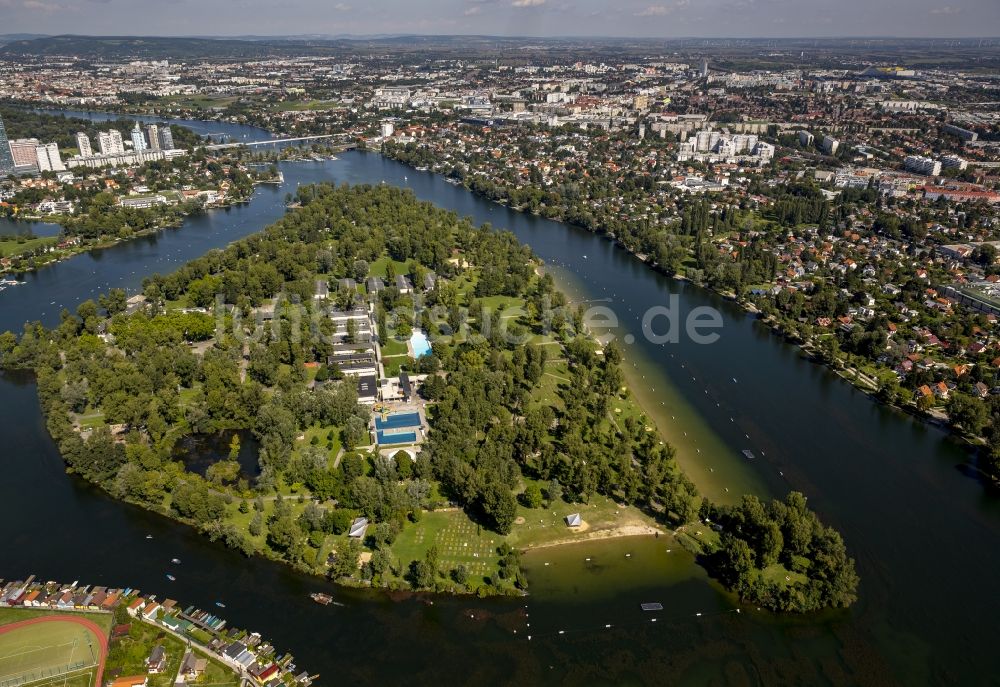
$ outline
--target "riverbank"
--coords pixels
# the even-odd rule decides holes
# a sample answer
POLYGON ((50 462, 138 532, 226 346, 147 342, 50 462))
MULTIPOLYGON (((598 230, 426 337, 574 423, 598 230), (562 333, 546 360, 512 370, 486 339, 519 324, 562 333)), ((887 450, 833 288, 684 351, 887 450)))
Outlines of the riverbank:
MULTIPOLYGON (((623 348, 623 361, 621 367, 629 391, 653 428, 676 450, 676 458, 683 471, 706 497, 717 503, 731 505, 738 503, 744 493, 751 493, 761 498, 769 497, 769 490, 746 463, 744 458, 730 449, 720 435, 694 410, 667 375, 659 374, 656 367, 638 347, 626 344, 623 348)), ((585 285, 561 267, 547 267, 546 272, 552 275, 559 289, 579 301, 589 300, 590 295, 585 285)), ((606 331, 592 332, 598 339, 606 341, 611 336, 620 343, 637 340, 641 333, 624 333, 618 328, 610 328, 606 331)), ((669 344, 661 349, 666 357, 673 359, 680 370, 684 370, 684 363, 677 360, 669 344)))
MULTIPOLYGON (((73 217, 55 215, 42 218, 30 216, 8 218, 15 224, 20 222, 33 223, 41 221, 57 224, 62 227, 61 241, 56 247, 40 256, 32 256, 33 265, 22 265, 17 268, 0 266, 0 275, 7 274, 20 275, 30 273, 81 254, 105 249, 134 240, 150 236, 169 229, 182 228, 190 217, 216 210, 225 210, 249 203, 253 193, 248 196, 229 198, 224 201, 188 208, 181 207, 177 216, 170 219, 162 219, 152 226, 134 231, 126 237, 113 237, 105 236, 93 241, 81 242, 67 225, 73 217)), ((264 185, 282 185, 283 179, 262 179, 253 181, 254 188, 264 185)))
POLYGON ((531 545, 524 548, 525 552, 541 549, 614 539, 642 536, 664 536, 668 533, 662 529, 646 525, 624 525, 610 529, 594 530, 581 530, 580 536, 531 545))

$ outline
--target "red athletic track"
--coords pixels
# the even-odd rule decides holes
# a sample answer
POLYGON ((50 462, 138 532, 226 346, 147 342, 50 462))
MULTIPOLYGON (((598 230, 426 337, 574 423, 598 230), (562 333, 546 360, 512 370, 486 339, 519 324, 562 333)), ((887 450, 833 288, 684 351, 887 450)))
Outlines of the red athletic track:
POLYGON ((49 615, 26 620, 6 625, 0 627, 0 635, 23 627, 46 622, 68 622, 80 625, 94 633, 99 639, 101 650, 94 687, 101 687, 105 662, 108 650, 108 639, 104 632, 97 624, 90 620, 82 617, 75 617, 71 615, 49 615))

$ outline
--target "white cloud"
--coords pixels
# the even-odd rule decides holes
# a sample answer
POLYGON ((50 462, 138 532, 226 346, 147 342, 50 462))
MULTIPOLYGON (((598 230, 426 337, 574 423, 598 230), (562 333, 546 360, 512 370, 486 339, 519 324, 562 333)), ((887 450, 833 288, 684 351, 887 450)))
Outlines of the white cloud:
POLYGON ((685 7, 690 4, 690 0, 674 0, 676 1, 668 5, 660 4, 654 5, 650 5, 643 9, 635 13, 635 16, 644 17, 649 17, 666 16, 677 10, 685 7))
POLYGON ((351 5, 341 2, 334 5, 333 9, 340 11, 349 11, 353 9, 351 5))
POLYGON ((473 16, 481 14, 481 7, 477 5, 478 6, 469 7, 463 11, 464 16, 473 16))
POLYGON ((535 7, 540 6, 545 4, 546 0, 513 0, 512 5, 514 7, 522 8, 531 7, 535 7))
POLYGON ((930 13, 934 15, 956 15, 961 12, 961 8, 948 5, 932 9, 930 13))
POLYGON ((20 9, 47 14, 52 14, 58 11, 62 11, 64 8, 58 4, 51 2, 45 2, 41 0, 0 0, 0 7, 8 8, 14 10, 20 9))

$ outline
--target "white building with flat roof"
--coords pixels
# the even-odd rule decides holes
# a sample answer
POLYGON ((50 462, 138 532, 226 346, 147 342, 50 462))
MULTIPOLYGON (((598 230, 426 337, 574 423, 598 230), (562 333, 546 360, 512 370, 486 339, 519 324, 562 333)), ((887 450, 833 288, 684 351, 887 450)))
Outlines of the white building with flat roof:
POLYGON ((57 144, 53 142, 36 146, 36 158, 39 171, 65 171, 66 168, 61 159, 57 144))

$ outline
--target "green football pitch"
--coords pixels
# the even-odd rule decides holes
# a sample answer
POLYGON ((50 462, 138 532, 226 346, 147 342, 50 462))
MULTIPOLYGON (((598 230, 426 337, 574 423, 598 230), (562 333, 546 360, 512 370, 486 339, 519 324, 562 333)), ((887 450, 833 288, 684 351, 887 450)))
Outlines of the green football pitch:
POLYGON ((99 663, 101 656, 100 640, 92 631, 81 625, 70 621, 50 621, 10 628, 6 633, 0 626, 0 687, 19 687, 23 685, 88 685, 92 682, 93 670, 99 663))

